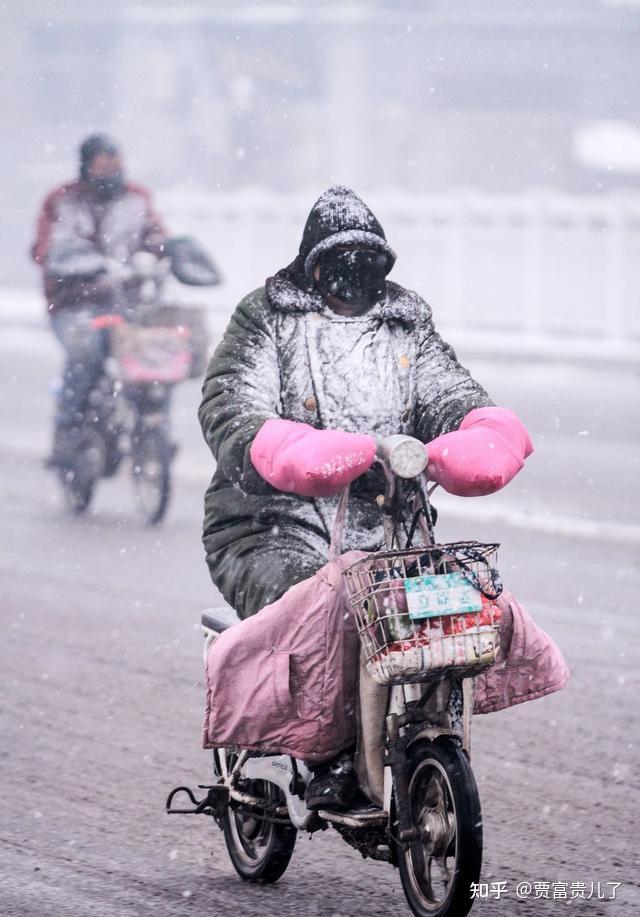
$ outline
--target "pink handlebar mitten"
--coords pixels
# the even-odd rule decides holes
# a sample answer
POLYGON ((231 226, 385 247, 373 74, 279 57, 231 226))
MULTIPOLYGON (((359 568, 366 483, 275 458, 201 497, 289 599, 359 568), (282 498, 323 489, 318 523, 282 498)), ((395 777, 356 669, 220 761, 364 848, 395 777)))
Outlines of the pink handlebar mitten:
POLYGON ((265 422, 256 435, 250 447, 250 456, 252 463, 260 475, 276 489, 311 497, 331 496, 337 494, 372 465, 376 452, 376 442, 372 436, 333 430, 318 430, 307 424, 281 419, 270 419, 265 422))
POLYGON ((458 430, 440 436, 427 444, 429 460, 427 471, 428 477, 439 484, 450 493, 461 496, 475 496, 491 494, 505 486, 522 469, 525 459, 534 451, 531 439, 526 429, 515 413, 508 409, 496 407, 473 409, 462 421, 458 430))

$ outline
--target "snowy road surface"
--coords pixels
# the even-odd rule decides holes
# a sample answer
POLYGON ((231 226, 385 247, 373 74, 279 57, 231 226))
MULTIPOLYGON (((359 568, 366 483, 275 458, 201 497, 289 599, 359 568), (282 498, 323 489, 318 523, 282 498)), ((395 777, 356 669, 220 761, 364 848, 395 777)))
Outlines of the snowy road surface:
MULTIPOLYGON (((389 865, 364 861, 332 832, 301 838, 285 878, 273 888, 250 888, 237 881, 211 819, 165 816, 165 795, 174 784, 207 782, 209 756, 199 748, 203 699, 199 610, 217 601, 204 564, 200 541, 201 500, 211 465, 195 420, 199 386, 190 382, 176 394, 176 428, 181 444, 173 506, 164 527, 146 530, 134 519, 126 476, 103 485, 91 516, 78 520, 65 516, 52 476, 40 467, 50 429, 50 385, 60 357, 44 331, 4 327, 0 339, 0 473, 2 741, 0 747, 3 799, 0 827, 0 913, 5 917, 145 917, 149 915, 358 915, 394 917, 407 913, 397 874, 389 865)), ((475 537, 502 541, 501 566, 507 583, 562 646, 573 673, 569 686, 557 695, 475 721, 473 760, 483 802, 485 841, 483 877, 491 897, 478 901, 472 913, 489 917, 575 913, 579 917, 629 917, 640 909, 637 812, 639 807, 638 702, 639 600, 638 453, 639 379, 631 373, 478 363, 472 367, 497 401, 517 409, 530 427, 538 450, 523 474, 504 494, 468 503, 441 498, 441 537, 475 537), (518 899, 516 886, 531 882, 531 895, 518 899), (494 883, 507 883, 498 901, 494 883)))

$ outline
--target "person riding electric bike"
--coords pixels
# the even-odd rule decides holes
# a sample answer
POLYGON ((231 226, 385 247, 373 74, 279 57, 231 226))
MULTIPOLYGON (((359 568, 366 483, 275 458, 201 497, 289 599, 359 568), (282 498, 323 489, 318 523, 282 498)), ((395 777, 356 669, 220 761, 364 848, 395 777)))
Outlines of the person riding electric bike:
MULTIPOLYGON (((375 464, 377 438, 404 433, 421 440, 428 448, 428 477, 451 493, 466 496, 492 494, 511 480, 534 449, 527 430, 512 410, 497 407, 436 331, 430 307, 420 296, 387 279, 396 259, 379 222, 363 201, 351 190, 338 185, 325 191, 310 211, 296 259, 240 302, 210 363, 205 380, 199 415, 204 435, 218 463, 206 496, 203 538, 211 579, 241 619, 248 619, 326 566, 340 491, 351 484, 349 512, 342 540, 343 551, 379 551, 384 544, 379 499, 385 488, 383 474, 375 464)), ((351 746, 314 766, 314 778, 305 790, 309 808, 350 808, 358 793, 351 746)), ((558 689, 544 686, 535 696, 558 689)))
POLYGON ((66 353, 63 383, 57 404, 53 448, 48 463, 51 467, 64 466, 73 455, 82 424, 88 396, 100 373, 104 359, 104 335, 92 325, 92 319, 117 307, 119 311, 135 310, 139 281, 129 267, 135 254, 144 251, 160 257, 167 239, 166 231, 147 190, 126 180, 120 149, 112 139, 102 133, 88 136, 79 147, 79 178, 54 189, 45 199, 38 218, 36 238, 31 249, 32 258, 42 269, 44 292, 53 331, 66 353))

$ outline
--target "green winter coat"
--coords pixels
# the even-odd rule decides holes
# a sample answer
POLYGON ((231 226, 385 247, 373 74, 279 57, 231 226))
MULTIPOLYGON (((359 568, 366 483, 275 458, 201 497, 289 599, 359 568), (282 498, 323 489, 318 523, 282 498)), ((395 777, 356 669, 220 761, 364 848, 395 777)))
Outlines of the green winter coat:
MULTIPOLYGON (((308 577, 326 562, 336 500, 307 498, 279 492, 259 478, 249 459, 249 447, 258 429, 269 418, 280 417, 317 426, 380 435, 405 432, 426 442, 457 427, 469 410, 493 403, 435 331, 428 306, 411 293, 389 284, 396 305, 385 317, 377 306, 361 319, 344 319, 327 310, 293 311, 272 305, 261 288, 240 302, 208 367, 199 414, 203 432, 219 464, 205 498, 204 543, 212 579, 230 605, 244 618, 280 596, 292 584, 308 577)), ((343 549, 376 550, 383 544, 379 509, 374 499, 383 486, 377 473, 371 471, 353 486, 343 549)))
MULTIPOLYGON (((240 302, 208 367, 199 414, 203 432, 218 465, 206 494, 203 540, 212 581, 243 619, 281 596, 291 585, 309 576, 326 563, 337 498, 309 498, 277 491, 260 478, 250 462, 249 448, 256 433, 267 419, 279 417, 316 426, 382 436, 404 432, 426 441, 456 429, 469 410, 493 404, 484 390, 457 361, 454 351, 436 333, 429 306, 416 294, 388 281, 385 297, 360 318, 334 314, 308 279, 309 253, 339 232, 342 241, 351 231, 361 237, 365 221, 368 248, 372 243, 368 212, 351 208, 328 221, 325 206, 320 214, 311 212, 298 259, 240 302)), ((380 511, 375 499, 384 487, 379 471, 373 469, 352 485, 343 549, 377 550, 384 545, 380 511)), ((385 240, 377 220, 373 232, 385 240)))

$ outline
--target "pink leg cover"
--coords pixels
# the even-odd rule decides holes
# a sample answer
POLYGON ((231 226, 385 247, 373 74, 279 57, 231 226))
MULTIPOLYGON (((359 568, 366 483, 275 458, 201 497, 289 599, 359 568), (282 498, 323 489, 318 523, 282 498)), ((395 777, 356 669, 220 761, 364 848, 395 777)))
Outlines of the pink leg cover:
POLYGON ((475 678, 474 713, 488 713, 541 697, 559 690, 568 682, 569 671, 561 651, 552 639, 538 627, 519 602, 505 589, 497 602, 503 613, 501 625, 501 647, 498 662, 475 678))
MULTIPOLYGON (((345 566, 366 555, 355 550, 324 566, 313 576, 292 587, 282 598, 221 634, 210 648, 206 663, 207 703, 203 740, 205 747, 238 747, 292 755, 312 762, 325 760, 356 741, 356 704, 359 658, 359 640, 345 594, 341 573, 345 566)), ((497 664, 475 678, 474 713, 487 713, 547 695, 564 687, 569 674, 561 652, 551 638, 537 626, 514 597, 505 591, 498 601, 502 611, 501 653, 497 664)))

